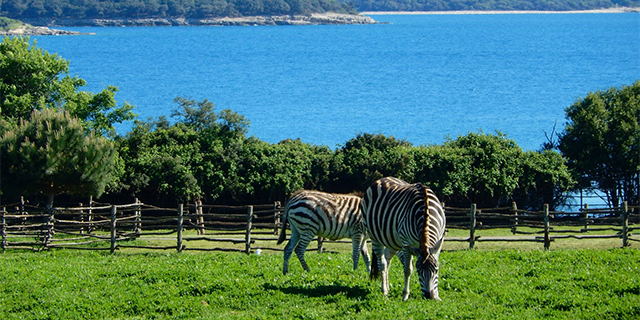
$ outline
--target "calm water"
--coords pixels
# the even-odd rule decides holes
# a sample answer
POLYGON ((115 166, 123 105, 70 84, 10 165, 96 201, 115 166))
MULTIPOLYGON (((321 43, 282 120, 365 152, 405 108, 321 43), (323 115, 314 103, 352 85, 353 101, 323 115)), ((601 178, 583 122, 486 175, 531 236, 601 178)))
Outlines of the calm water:
MULTIPOLYGON (((141 118, 170 114, 177 96, 212 101, 218 110, 230 108, 251 120, 250 134, 272 143, 289 138, 299 138, 308 143, 337 147, 362 132, 392 135, 417 145, 441 143, 447 138, 481 130, 491 133, 499 129, 525 149, 537 149, 545 140, 544 131, 550 132, 556 122, 560 130, 564 123, 564 109, 589 92, 629 84, 640 78, 640 14, 521 14, 487 15, 378 15, 373 18, 390 24, 358 26, 185 27, 66 28, 96 35, 48 37, 37 37, 38 45, 49 52, 56 52, 70 62, 71 73, 89 81, 86 90, 97 92, 109 84, 120 88, 116 98, 134 105, 141 118)), ((131 123, 118 127, 123 135, 131 128, 131 123)))

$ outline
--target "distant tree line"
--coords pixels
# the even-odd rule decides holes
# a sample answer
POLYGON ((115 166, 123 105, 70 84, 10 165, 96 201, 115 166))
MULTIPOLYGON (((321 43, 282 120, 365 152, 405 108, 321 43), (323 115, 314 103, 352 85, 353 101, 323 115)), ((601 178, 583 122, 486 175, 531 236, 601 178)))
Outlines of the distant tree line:
POLYGON ((541 0, 122 0, 118 1, 90 0, 0 0, 0 16, 27 21, 39 19, 129 19, 152 18, 205 18, 209 17, 271 15, 296 15, 320 12, 356 13, 358 11, 430 11, 485 10, 538 10, 557 11, 598 9, 618 6, 635 7, 640 6, 640 0, 561 0, 557 1, 541 0))
POLYGON ((268 15, 298 15, 319 12, 331 12, 346 13, 353 10, 350 5, 341 4, 334 0, 123 0, 117 1, 89 0, 0 0, 0 15, 15 19, 28 21, 35 19, 120 19, 143 18, 205 18, 210 17, 268 15))
POLYGON ((116 135, 113 124, 136 118, 129 104, 118 105, 114 98, 117 88, 110 86, 96 94, 80 90, 85 84, 83 80, 69 75, 68 62, 57 55, 52 55, 29 43, 29 38, 4 38, 0 45, 0 188, 3 202, 20 196, 43 197, 47 207, 52 207, 54 197, 61 195, 102 197, 103 201, 122 203, 138 198, 145 203, 167 205, 201 199, 211 203, 234 204, 252 204, 286 200, 291 193, 302 188, 344 193, 365 190, 371 182, 385 176, 394 176, 410 181, 419 181, 428 185, 449 205, 465 206, 474 203, 482 207, 504 206, 516 200, 519 208, 539 210, 545 202, 554 208, 566 203, 570 193, 578 188, 601 190, 613 206, 627 200, 632 205, 638 203, 640 176, 640 80, 629 86, 591 93, 568 108, 565 130, 547 142, 540 151, 524 151, 512 140, 501 134, 469 133, 436 145, 415 146, 408 142, 380 134, 361 133, 334 150, 296 140, 286 140, 273 144, 248 135, 249 120, 229 109, 217 111, 212 102, 177 98, 171 121, 165 116, 144 121, 136 120, 133 129, 125 135, 116 135))
POLYGON ((340 0, 351 4, 359 11, 457 11, 470 10, 485 11, 494 10, 498 11, 517 10, 554 11, 583 10, 587 10, 616 7, 616 6, 633 7, 640 6, 640 1, 634 0, 560 0, 556 1, 546 0, 340 0))

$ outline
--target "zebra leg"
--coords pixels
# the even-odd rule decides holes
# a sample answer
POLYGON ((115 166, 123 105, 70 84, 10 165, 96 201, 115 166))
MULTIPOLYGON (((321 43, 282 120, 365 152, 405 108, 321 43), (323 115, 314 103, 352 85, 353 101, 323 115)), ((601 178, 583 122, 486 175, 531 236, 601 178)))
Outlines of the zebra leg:
POLYGON ((364 237, 361 233, 359 234, 355 234, 352 239, 352 250, 353 268, 354 272, 356 270, 359 262, 359 256, 362 249, 363 251, 363 259, 365 263, 368 272, 370 272, 370 263, 369 259, 368 252, 365 253, 366 247, 362 247, 364 243, 364 237))
POLYGON ((283 274, 285 276, 288 272, 289 260, 292 253, 294 249, 298 244, 300 236, 299 232, 298 232, 297 228, 296 228, 292 226, 291 231, 291 236, 289 241, 287 245, 284 250, 283 274))
POLYGON ((367 272, 370 272, 371 266, 371 259, 367 248, 366 239, 363 239, 362 241, 361 250, 364 262, 367 269, 367 272))
POLYGON ((403 291, 403 301, 407 301, 409 297, 410 291, 410 277, 413 271, 413 255, 405 250, 397 252, 398 259, 399 258, 403 265, 404 271, 405 281, 405 285, 403 291))
POLYGON ((395 251, 388 248, 385 248, 382 253, 381 257, 379 260, 379 266, 381 271, 382 279, 382 290, 384 295, 388 297, 389 288, 390 288, 388 275, 390 266, 391 260, 395 254, 395 251))
POLYGON ((301 236, 299 241, 295 249, 295 252, 301 264, 301 265, 305 271, 309 272, 310 270, 305 260, 304 255, 305 252, 315 233, 310 233, 310 236, 306 236, 309 234, 306 232, 301 236))

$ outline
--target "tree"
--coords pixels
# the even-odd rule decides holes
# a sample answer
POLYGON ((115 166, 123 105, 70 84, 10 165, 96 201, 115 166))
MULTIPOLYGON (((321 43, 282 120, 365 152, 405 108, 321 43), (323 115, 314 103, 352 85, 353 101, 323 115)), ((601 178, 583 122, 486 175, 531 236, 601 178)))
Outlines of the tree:
POLYGON ((542 210, 544 204, 549 204, 551 210, 554 210, 560 206, 566 204, 569 197, 569 193, 575 185, 575 181, 570 171, 567 166, 567 161, 559 152, 552 150, 544 150, 542 151, 528 151, 524 153, 520 166, 522 167, 522 174, 519 179, 517 188, 513 191, 513 200, 517 202, 519 208, 533 210, 542 210))
POLYGON ((202 192, 199 182, 195 175, 195 168, 201 161, 202 156, 198 139, 198 133, 184 124, 178 124, 165 128, 151 128, 140 123, 126 137, 118 140, 118 150, 124 160, 127 170, 121 187, 128 190, 134 195, 140 195, 143 200, 150 199, 157 200, 167 196, 174 200, 182 201, 200 198, 202 192))
POLYGON ((164 196, 182 201, 204 198, 214 200, 221 196, 225 186, 239 184, 237 173, 244 142, 249 123, 243 116, 227 109, 216 113, 214 105, 207 100, 199 101, 178 97, 174 100, 179 106, 173 110, 172 115, 177 121, 172 125, 165 117, 145 122, 136 120, 136 125, 127 136, 118 138, 118 149, 124 160, 128 169, 122 187, 143 198, 149 197, 155 200, 164 196))
POLYGON ((566 109, 566 116, 567 120, 564 131, 559 134, 559 149, 569 161, 568 165, 575 172, 579 187, 589 189, 594 188, 600 190, 606 195, 608 203, 613 206, 619 205, 622 201, 626 201, 630 204, 638 204, 640 177, 640 80, 631 85, 618 88, 613 87, 607 90, 592 92, 566 109))
POLYGON ((112 142, 93 133, 86 133, 79 120, 70 116, 69 112, 61 112, 51 109, 34 110, 28 120, 23 119, 16 125, 3 120, 4 129, 0 137, 2 193, 28 194, 41 193, 47 196, 46 209, 52 208, 55 195, 68 194, 101 196, 108 184, 116 180, 118 175, 117 154, 112 142))
POLYGON ((422 146, 413 149, 413 155, 416 165, 414 181, 423 183, 430 188, 447 203, 453 205, 468 205, 468 199, 467 195, 471 186, 472 169, 471 164, 472 158, 465 156, 464 149, 448 146, 435 145, 431 146, 422 146))
POLYGON ((337 150, 333 168, 335 181, 340 181, 337 187, 339 192, 364 191, 373 182, 385 176, 393 176, 407 180, 412 180, 414 164, 412 155, 410 151, 412 147, 411 143, 391 137, 387 137, 381 134, 373 134, 363 133, 348 141, 345 146, 337 150))
POLYGON ((444 143, 443 147, 458 148, 463 157, 467 157, 468 164, 463 164, 470 167, 469 174, 466 178, 469 184, 466 195, 470 202, 482 207, 492 207, 507 203, 511 198, 518 185, 519 178, 522 174, 522 168, 520 164, 523 156, 523 151, 513 140, 507 139, 505 135, 499 132, 495 135, 486 134, 482 133, 472 133, 444 143))
POLYGON ((78 90, 87 83, 76 76, 69 76, 69 62, 61 58, 56 54, 51 54, 37 47, 35 40, 32 46, 29 45, 29 38, 19 37, 10 38, 6 36, 0 44, 0 117, 4 118, 17 123, 18 119, 28 119, 34 110, 40 110, 48 108, 63 109, 68 111, 72 117, 76 117, 82 120, 87 132, 94 130, 98 135, 115 134, 114 124, 133 119, 136 115, 130 110, 134 107, 126 103, 118 108, 115 98, 117 87, 111 86, 96 94, 78 90))

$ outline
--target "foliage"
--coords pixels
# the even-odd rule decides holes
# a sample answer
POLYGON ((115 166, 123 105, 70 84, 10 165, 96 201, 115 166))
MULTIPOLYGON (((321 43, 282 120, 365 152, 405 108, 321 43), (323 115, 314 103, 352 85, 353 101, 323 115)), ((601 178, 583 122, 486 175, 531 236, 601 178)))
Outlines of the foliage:
POLYGON ((521 165, 523 172, 518 181, 518 187, 514 190, 513 199, 517 204, 525 204, 525 208, 532 209, 542 209, 544 204, 549 204, 551 211, 567 203, 569 198, 568 191, 572 190, 575 185, 575 181, 570 171, 567 166, 567 161, 559 152, 550 150, 544 150, 540 152, 529 151, 525 152, 521 165))
POLYGON ((65 250, 58 251, 5 253, 0 261, 2 285, 0 289, 0 315, 3 319, 44 318, 74 319, 79 318, 115 318, 300 319, 363 319, 396 317, 407 319, 635 319, 640 312, 640 275, 638 263, 640 250, 616 249, 608 250, 516 251, 445 251, 440 256, 440 292, 443 302, 425 300, 419 297, 420 288, 416 277, 412 277, 410 300, 401 302, 403 273, 399 263, 395 260, 390 267, 391 290, 388 298, 382 295, 377 282, 369 281, 363 269, 350 270, 350 253, 308 255, 308 259, 312 272, 303 272, 296 264, 286 277, 281 274, 282 254, 247 255, 238 253, 123 253, 111 254, 65 250))
POLYGON ((352 3, 355 8, 359 11, 447 11, 476 10, 481 11, 490 10, 497 10, 501 11, 516 10, 555 11, 580 10, 589 10, 607 8, 621 6, 635 7, 640 6, 640 2, 636 0, 571 0, 555 1, 533 0, 514 0, 510 1, 490 0, 399 0, 387 0, 383 1, 377 0, 340 0, 346 3, 352 3))
POLYGON ((40 192, 48 196, 47 208, 51 208, 54 196, 63 193, 100 196, 108 184, 117 179, 116 153, 113 144, 105 138, 97 136, 92 132, 87 134, 78 120, 70 116, 68 112, 58 112, 52 109, 46 109, 41 111, 34 110, 29 120, 22 119, 18 125, 7 125, 0 136, 2 180, 2 193, 31 194, 40 192))
POLYGON ((387 137, 381 134, 373 134, 363 133, 350 140, 341 148, 336 151, 336 156, 334 172, 335 180, 340 181, 339 186, 335 186, 342 192, 363 191, 373 182, 385 176, 395 176, 402 179, 412 180, 413 176, 413 160, 410 151, 412 146, 409 142, 395 139, 394 137, 387 137))
POLYGON ((484 208, 509 204, 516 199, 521 208, 540 209, 543 203, 549 203, 553 208, 564 203, 566 193, 574 184, 565 162, 559 153, 550 151, 524 152, 511 140, 500 134, 470 133, 441 145, 413 147, 410 143, 380 134, 360 134, 333 152, 328 147, 306 144, 298 140, 286 140, 273 144, 245 136, 246 127, 228 131, 223 128, 239 126, 211 122, 218 118, 209 103, 200 104, 199 110, 191 100, 180 112, 174 112, 181 120, 171 126, 166 119, 148 123, 139 122, 137 127, 125 137, 118 139, 120 152, 128 169, 123 182, 123 187, 137 197, 151 200, 175 197, 180 201, 204 197, 210 201, 216 200, 228 204, 258 203, 285 200, 292 192, 303 188, 343 193, 362 192, 374 181, 384 176, 396 176, 411 182, 418 181, 428 184, 448 205, 468 205, 473 202, 484 208), (215 125, 203 126, 206 121, 215 125))
POLYGON ((166 196, 176 198, 180 201, 203 198, 214 200, 219 197, 228 181, 234 177, 234 166, 241 160, 239 147, 244 139, 249 123, 244 117, 230 110, 222 110, 218 115, 212 103, 206 100, 199 102, 179 97, 174 101, 179 105, 171 115, 178 120, 172 125, 164 118, 145 122, 136 120, 136 125, 130 133, 117 139, 120 152, 128 169, 120 187, 134 194, 147 195, 143 198, 159 199, 166 196))
POLYGON ((432 188, 448 205, 465 206, 474 203, 482 207, 506 206, 515 200, 521 208, 540 210, 545 202, 554 208, 565 203, 567 199, 567 192, 573 188, 574 182, 566 165, 566 161, 559 153, 550 151, 531 151, 523 152, 515 143, 502 134, 490 135, 481 132, 468 134, 446 142, 442 145, 414 147, 413 154, 416 165, 414 181, 422 181, 432 188))
POLYGON ((0 2, 0 12, 7 17, 28 21, 38 19, 124 19, 155 18, 199 18, 233 16, 310 14, 316 12, 334 12, 345 13, 353 8, 348 5, 343 5, 333 0, 193 0, 189 1, 171 0, 125 0, 117 1, 95 0, 76 1, 70 0, 6 0, 0 2))
POLYGON ((24 23, 18 20, 11 19, 6 17, 0 17, 0 32, 5 31, 13 30, 21 27, 24 26, 24 23))
POLYGON ((30 47, 29 38, 19 37, 5 37, 0 44, 0 117, 16 122, 20 119, 28 119, 33 109, 41 110, 47 108, 63 109, 83 121, 87 131, 93 130, 100 135, 116 133, 113 124, 133 119, 135 115, 131 112, 132 106, 126 103, 118 108, 114 96, 117 91, 117 87, 109 86, 97 94, 78 90, 87 83, 76 76, 72 78, 69 74, 69 62, 61 58, 56 54, 51 54, 37 47, 35 41, 30 47))
POLYGON ((468 135, 458 137, 458 139, 445 142, 444 146, 460 150, 463 157, 468 158, 470 170, 466 178, 468 183, 466 196, 471 203, 475 203, 482 207, 488 207, 503 204, 509 200, 518 185, 518 181, 523 169, 520 165, 520 161, 523 157, 522 151, 513 140, 507 139, 503 134, 489 135, 482 133, 469 133, 468 135))
POLYGON ((414 149, 413 151, 416 168, 414 180, 422 182, 441 196, 441 200, 449 204, 459 203, 466 205, 468 200, 467 194, 469 193, 471 185, 471 172, 473 169, 471 165, 471 158, 464 156, 463 149, 440 145, 422 146, 414 149))
POLYGON ((607 195, 608 202, 612 205, 617 205, 626 200, 631 204, 638 204, 639 199, 640 167, 640 81, 636 81, 634 84, 620 88, 612 88, 602 91, 592 92, 566 109, 567 120, 564 131, 560 134, 559 148, 564 156, 568 158, 570 168, 574 169, 582 187, 589 187, 593 186, 607 195))
POLYGON ((297 190, 310 187, 313 177, 312 173, 315 158, 314 149, 309 145, 297 140, 285 140, 277 144, 270 144, 254 139, 246 140, 238 173, 238 178, 244 182, 244 192, 239 190, 235 192, 234 199, 260 203, 280 199, 284 200, 292 193, 297 190))

